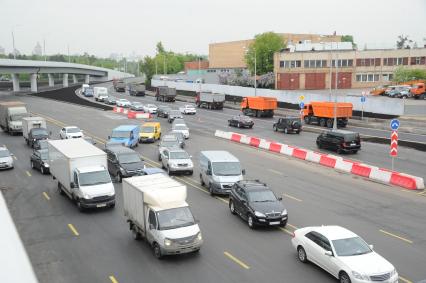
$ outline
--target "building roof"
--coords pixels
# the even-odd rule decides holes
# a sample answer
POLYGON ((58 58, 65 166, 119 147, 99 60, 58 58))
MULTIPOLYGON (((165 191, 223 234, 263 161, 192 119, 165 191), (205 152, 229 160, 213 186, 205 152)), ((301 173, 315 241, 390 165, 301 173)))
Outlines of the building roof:
POLYGON ((113 131, 132 131, 134 129, 140 127, 137 125, 123 125, 119 126, 113 129, 113 131))

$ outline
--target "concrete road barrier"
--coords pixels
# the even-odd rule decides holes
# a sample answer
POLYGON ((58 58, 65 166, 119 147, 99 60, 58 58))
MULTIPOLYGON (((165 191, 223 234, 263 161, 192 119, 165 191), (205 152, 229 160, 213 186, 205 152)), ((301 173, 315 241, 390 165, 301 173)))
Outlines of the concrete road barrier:
POLYGON ((120 113, 121 113, 128 116, 126 117, 129 119, 148 119, 152 118, 152 114, 143 112, 141 112, 130 110, 126 108, 114 106, 113 108, 113 112, 120 113))
POLYGON ((389 170, 384 168, 379 168, 375 166, 358 162, 338 156, 330 154, 326 154, 292 146, 256 137, 252 137, 238 133, 216 130, 215 136, 238 143, 249 145, 253 147, 259 148, 304 160, 337 170, 355 175, 383 183, 392 185, 412 190, 424 189, 424 182, 423 178, 389 170))

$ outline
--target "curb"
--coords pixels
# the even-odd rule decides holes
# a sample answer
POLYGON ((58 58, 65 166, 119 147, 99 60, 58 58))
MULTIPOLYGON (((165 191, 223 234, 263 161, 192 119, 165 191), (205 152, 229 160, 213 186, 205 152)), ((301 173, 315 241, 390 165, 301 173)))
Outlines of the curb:
POLYGON ((425 188, 423 178, 402 173, 354 161, 338 156, 329 154, 325 154, 272 141, 260 138, 247 136, 242 134, 217 130, 216 129, 215 136, 235 142, 252 146, 258 148, 264 149, 268 151, 294 157, 295 158, 308 161, 314 163, 340 171, 359 176, 383 183, 400 187, 411 190, 420 190, 425 188))

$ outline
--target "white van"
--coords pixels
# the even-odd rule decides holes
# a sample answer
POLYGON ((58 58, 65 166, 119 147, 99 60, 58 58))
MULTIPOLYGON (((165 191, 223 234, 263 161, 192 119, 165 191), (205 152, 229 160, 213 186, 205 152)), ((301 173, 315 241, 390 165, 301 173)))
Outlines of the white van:
POLYGON ((104 99, 108 98, 108 91, 106 87, 94 87, 94 97, 96 101, 104 101, 104 99))
POLYGON ((240 161, 230 153, 226 151, 201 151, 199 156, 200 176, 201 184, 207 187, 211 195, 216 194, 221 194, 225 195, 229 193, 235 182, 242 180, 246 170, 241 169, 240 161))

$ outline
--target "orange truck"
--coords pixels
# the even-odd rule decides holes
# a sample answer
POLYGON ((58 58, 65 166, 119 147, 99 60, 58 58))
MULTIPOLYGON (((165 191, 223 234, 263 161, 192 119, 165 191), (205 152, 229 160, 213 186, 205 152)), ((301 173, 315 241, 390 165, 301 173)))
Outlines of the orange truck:
MULTIPOLYGON (((303 118, 306 124, 310 124, 314 123, 318 124, 323 127, 332 128, 334 122, 335 102, 312 102, 305 105, 303 111, 303 118)), ((337 126, 346 127, 349 118, 352 117, 352 113, 353 107, 352 103, 338 102, 336 108, 337 126)))
POLYGON ((414 84, 410 90, 410 91, 412 95, 415 99, 426 99, 426 91, 425 82, 420 82, 415 84, 414 84))
POLYGON ((244 115, 259 117, 273 117, 275 108, 276 110, 278 102, 276 98, 272 97, 253 96, 255 97, 244 97, 241 103, 241 108, 244 115))

